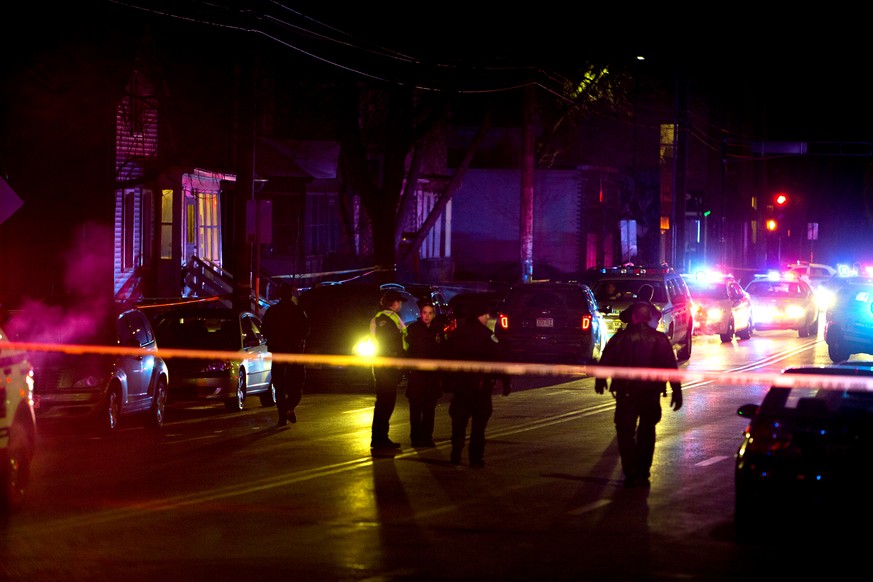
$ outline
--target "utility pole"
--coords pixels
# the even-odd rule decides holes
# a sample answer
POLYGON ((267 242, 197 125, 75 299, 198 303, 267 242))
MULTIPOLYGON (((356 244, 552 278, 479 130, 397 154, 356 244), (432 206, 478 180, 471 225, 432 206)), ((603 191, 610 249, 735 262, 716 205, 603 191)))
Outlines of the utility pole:
POLYGON ((533 275, 533 206, 534 186, 535 154, 534 120, 536 107, 535 84, 531 83, 526 86, 524 94, 522 141, 520 218, 520 238, 521 282, 530 282, 533 275))
POLYGON ((671 252, 670 265, 677 269, 685 269, 686 256, 685 251, 686 238, 685 233, 685 203, 687 152, 687 88, 684 71, 678 63, 675 75, 675 121, 676 125, 675 140, 676 145, 673 158, 674 169, 673 174, 673 186, 671 230, 671 252))
POLYGON ((253 267, 252 250, 259 243, 250 239, 247 227, 247 211, 248 201, 254 199, 255 131, 255 114, 256 60, 257 56, 256 45, 245 45, 241 51, 239 102, 239 124, 238 169, 233 200, 234 216, 233 244, 234 264, 234 293, 233 302, 236 307, 244 309, 252 309, 253 267))

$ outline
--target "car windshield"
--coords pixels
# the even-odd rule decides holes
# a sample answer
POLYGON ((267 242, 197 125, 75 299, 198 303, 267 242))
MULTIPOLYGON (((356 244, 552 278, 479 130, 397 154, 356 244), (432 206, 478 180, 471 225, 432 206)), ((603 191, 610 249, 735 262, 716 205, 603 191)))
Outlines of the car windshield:
POLYGON ((715 300, 726 299, 728 298, 726 285, 722 284, 696 284, 692 285, 689 285, 689 290, 693 299, 708 299, 715 300))
POLYGON ((839 414, 873 414, 873 392, 862 390, 847 390, 819 388, 781 388, 773 387, 768 393, 762 405, 762 411, 769 413, 783 412, 801 415, 820 416, 839 414))
POLYGON ((235 350, 241 349, 241 334, 237 318, 229 319, 224 317, 203 315, 202 316, 168 315, 160 319, 155 328, 155 333, 160 347, 173 348, 235 350))
POLYGON ((614 301, 633 301, 637 299, 639 290, 642 285, 647 284, 651 285, 654 289, 652 301, 655 303, 667 303, 666 291, 662 282, 657 280, 643 281, 636 279, 611 279, 597 281, 594 285, 593 290, 595 297, 599 304, 607 304, 614 301))
POLYGON ((511 309, 524 308, 563 308, 571 306, 578 305, 582 299, 581 295, 570 290, 551 289, 549 290, 526 288, 521 287, 513 290, 508 296, 506 306, 511 309))
POLYGON ((752 281, 748 286, 746 290, 752 297, 802 297, 805 295, 803 287, 798 282, 780 281, 752 281))

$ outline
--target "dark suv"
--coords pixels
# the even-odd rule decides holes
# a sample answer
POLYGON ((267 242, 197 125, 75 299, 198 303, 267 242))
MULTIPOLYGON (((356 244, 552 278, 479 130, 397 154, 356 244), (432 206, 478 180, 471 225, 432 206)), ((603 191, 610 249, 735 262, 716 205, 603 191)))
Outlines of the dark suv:
POLYGON ((824 337, 828 347, 828 354, 833 362, 840 362, 848 359, 854 353, 873 354, 873 281, 866 279, 846 280, 836 291, 833 304, 827 312, 824 337))
POLYGON ((606 329, 593 294, 586 285, 573 282, 532 282, 513 285, 499 307, 495 334, 510 359, 517 361, 550 362, 573 364, 589 364, 598 362, 606 341, 606 329))
MULTIPOLYGON (((380 297, 385 289, 395 289, 405 298, 400 313, 401 318, 407 325, 417 319, 419 315, 416 298, 399 284, 342 283, 330 284, 322 283, 302 293, 299 297, 299 303, 309 318, 311 330, 306 346, 306 353, 311 354, 350 356, 361 355, 360 346, 367 343, 370 337, 369 322, 380 309, 380 297)), ((371 368, 364 366, 339 366, 326 364, 307 364, 307 385, 332 389, 368 387, 372 381, 371 368)))
POLYGON ((693 302, 687 284, 682 276, 669 267, 655 267, 624 266, 620 267, 603 267, 590 270, 588 274, 588 280, 606 321, 609 337, 625 325, 618 319, 621 312, 639 299, 638 294, 642 285, 647 284, 652 286, 655 291, 651 302, 661 309, 661 317, 658 329, 666 333, 670 339, 676 351, 678 360, 689 360, 692 351, 693 319, 693 302))

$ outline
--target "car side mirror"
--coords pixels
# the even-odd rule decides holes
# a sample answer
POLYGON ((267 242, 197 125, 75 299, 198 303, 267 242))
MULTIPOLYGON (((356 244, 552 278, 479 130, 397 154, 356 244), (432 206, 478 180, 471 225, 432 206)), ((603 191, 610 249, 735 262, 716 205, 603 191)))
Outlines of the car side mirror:
POLYGON ((746 404, 739 407, 737 411, 738 416, 745 418, 750 418, 754 416, 759 408, 757 404, 746 404))

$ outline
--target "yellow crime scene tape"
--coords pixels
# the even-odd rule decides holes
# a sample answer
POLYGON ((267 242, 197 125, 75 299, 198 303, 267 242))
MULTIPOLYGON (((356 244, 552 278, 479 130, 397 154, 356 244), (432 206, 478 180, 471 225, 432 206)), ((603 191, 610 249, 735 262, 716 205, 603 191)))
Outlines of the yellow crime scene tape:
POLYGON ((23 342, 0 342, 2 347, 27 351, 47 351, 80 354, 124 355, 137 357, 150 354, 157 355, 165 359, 178 358, 246 359, 251 360, 268 359, 272 362, 344 367, 389 367, 410 370, 441 372, 475 372, 516 376, 536 376, 625 379, 647 381, 678 382, 684 385, 693 383, 710 382, 728 385, 751 385, 873 391, 873 377, 868 378, 850 375, 732 372, 728 373, 722 370, 704 371, 656 368, 618 367, 595 365, 574 365, 515 362, 427 359, 279 353, 249 354, 237 351, 194 350, 190 349, 167 349, 149 350, 125 347, 23 342))

